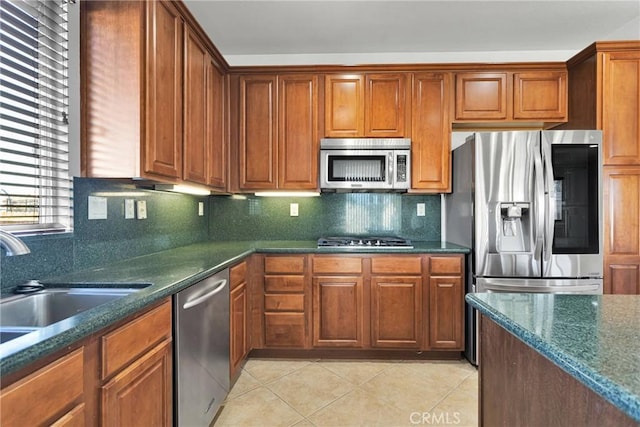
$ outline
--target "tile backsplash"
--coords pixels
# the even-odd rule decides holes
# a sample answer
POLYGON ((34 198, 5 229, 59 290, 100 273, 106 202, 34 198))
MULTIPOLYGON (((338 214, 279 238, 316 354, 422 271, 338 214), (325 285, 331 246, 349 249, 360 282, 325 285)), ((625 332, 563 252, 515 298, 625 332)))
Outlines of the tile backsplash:
POLYGON ((396 235, 416 240, 440 240, 440 196, 406 195, 395 193, 327 193, 315 198, 263 198, 250 195, 240 200, 225 196, 204 197, 140 189, 131 182, 101 179, 74 178, 74 232, 43 236, 28 236, 23 238, 31 250, 31 254, 11 257, 0 254, 0 291, 7 293, 16 285, 32 279, 40 279, 207 240, 315 240, 320 236, 343 235, 396 235), (124 218, 125 199, 146 200, 148 218, 143 220, 124 218), (107 219, 88 220, 88 195, 107 198, 107 219), (416 216, 417 203, 425 203, 425 216, 416 216), (298 216, 289 216, 291 203, 298 203, 298 216), (198 216, 198 201, 205 204, 204 216, 198 216))

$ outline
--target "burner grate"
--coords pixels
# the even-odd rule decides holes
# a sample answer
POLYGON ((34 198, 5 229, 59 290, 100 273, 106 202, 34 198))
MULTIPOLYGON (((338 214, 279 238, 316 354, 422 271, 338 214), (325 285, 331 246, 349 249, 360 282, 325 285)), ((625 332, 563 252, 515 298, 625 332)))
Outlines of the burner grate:
POLYGON ((327 237, 318 239, 318 247, 342 247, 365 248, 413 248, 411 240, 393 236, 377 237, 365 237, 349 236, 347 237, 327 237))

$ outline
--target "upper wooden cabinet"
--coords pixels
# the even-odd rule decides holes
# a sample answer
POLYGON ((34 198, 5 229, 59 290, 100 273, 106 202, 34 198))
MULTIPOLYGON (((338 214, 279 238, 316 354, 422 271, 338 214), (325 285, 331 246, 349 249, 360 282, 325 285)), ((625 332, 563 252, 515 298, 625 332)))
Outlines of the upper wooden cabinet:
POLYGON ((239 187, 242 190, 287 189, 318 189, 318 105, 318 77, 314 75, 255 75, 239 76, 239 187))
POLYGON ((325 137, 401 137, 408 136, 410 88, 409 74, 404 73, 378 73, 380 74, 326 75, 325 80, 325 137))
POLYGON ((184 181, 207 185, 225 191, 225 161, 223 110, 223 73, 213 59, 212 47, 190 22, 182 3, 162 0, 144 2, 93 1, 81 3, 81 18, 83 33, 81 40, 82 152, 82 175, 93 177, 122 178, 139 177, 165 182, 176 183, 184 181))
POLYGON ((640 242, 638 238, 638 211, 640 204, 639 182, 640 152, 640 41, 622 42, 596 42, 568 61, 569 81, 569 121, 561 129, 601 129, 603 134, 603 147, 604 239, 604 293, 640 293, 640 242))
POLYGON ((449 117, 449 96, 451 85, 450 73, 422 73, 413 75, 412 114, 412 143, 411 147, 412 161, 411 169, 412 173, 412 192, 451 192, 450 165, 451 161, 450 146, 451 123, 449 117))
POLYGON ((469 72, 456 73, 455 90, 455 121, 477 121, 482 122, 523 121, 563 122, 567 120, 567 73, 563 70, 536 70, 534 71, 503 71, 469 72))

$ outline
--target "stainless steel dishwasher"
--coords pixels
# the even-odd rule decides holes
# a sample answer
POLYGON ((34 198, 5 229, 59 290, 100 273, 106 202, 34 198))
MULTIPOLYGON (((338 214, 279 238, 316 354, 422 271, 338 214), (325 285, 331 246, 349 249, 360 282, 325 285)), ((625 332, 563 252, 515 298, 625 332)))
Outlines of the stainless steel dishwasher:
POLYGON ((229 339, 229 270, 225 269, 181 291, 174 296, 175 331, 175 370, 175 424, 180 427, 209 426, 229 391, 230 386, 229 355, 230 348, 229 339))

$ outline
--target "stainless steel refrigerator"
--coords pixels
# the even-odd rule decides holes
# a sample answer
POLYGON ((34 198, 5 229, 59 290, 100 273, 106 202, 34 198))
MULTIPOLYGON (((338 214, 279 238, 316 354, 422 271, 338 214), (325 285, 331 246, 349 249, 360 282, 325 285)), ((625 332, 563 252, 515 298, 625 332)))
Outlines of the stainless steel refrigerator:
MULTIPOLYGON (((601 131, 511 131, 507 132, 484 132, 471 134, 462 145, 453 151, 453 192, 445 197, 445 236, 447 241, 471 247, 472 251, 468 258, 467 292, 497 292, 602 293, 603 265, 601 131)), ((475 312, 466 308, 466 357, 476 364, 477 329, 475 312)))

